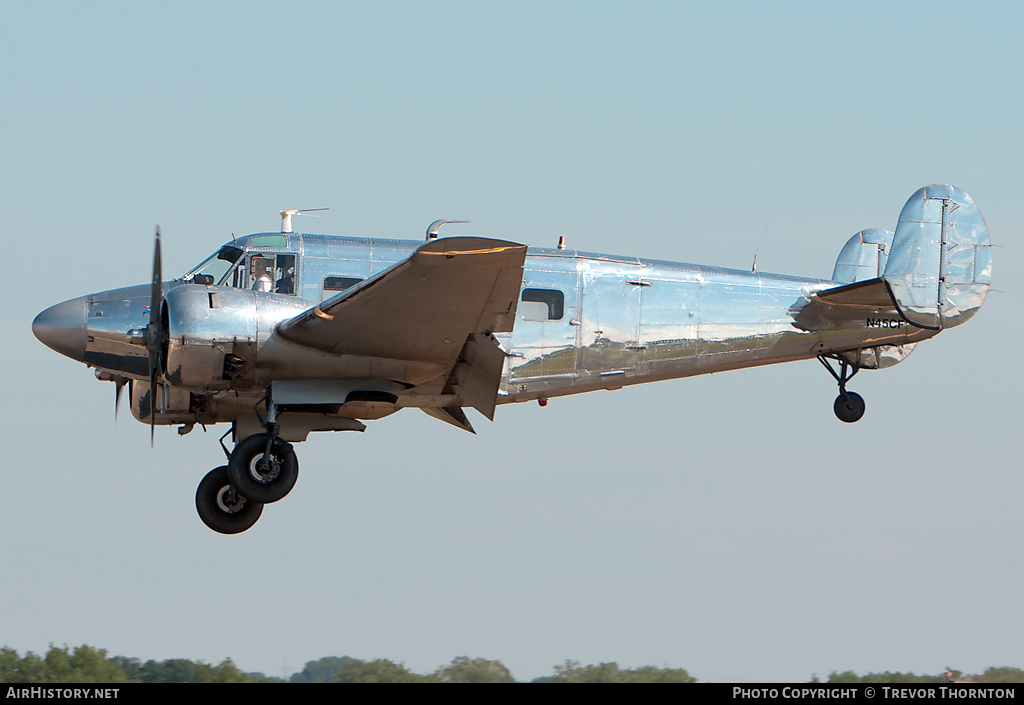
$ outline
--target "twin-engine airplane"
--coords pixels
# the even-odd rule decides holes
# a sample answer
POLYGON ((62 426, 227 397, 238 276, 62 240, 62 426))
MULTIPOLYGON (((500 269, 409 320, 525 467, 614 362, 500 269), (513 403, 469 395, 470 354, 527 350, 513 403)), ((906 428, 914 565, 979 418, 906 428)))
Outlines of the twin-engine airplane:
POLYGON ((292 443, 304 440, 311 431, 364 431, 364 423, 410 406, 467 431, 473 430, 463 408, 472 407, 492 420, 496 405, 575 393, 801 359, 819 358, 839 384, 833 412, 845 423, 860 420, 866 405, 846 384, 861 369, 881 369, 902 362, 917 343, 970 319, 983 303, 991 284, 991 253, 985 222, 971 198, 958 188, 936 184, 916 191, 902 211, 895 232, 874 229, 857 232, 842 249, 830 281, 527 246, 508 241, 473 237, 436 238, 442 220, 431 225, 425 242, 292 233, 290 211, 283 212, 282 232, 238 237, 178 279, 162 282, 158 229, 152 283, 75 298, 42 311, 33 322, 34 335, 53 350, 95 368, 97 378, 114 382, 117 394, 128 383, 133 416, 152 425, 182 423, 181 434, 198 424, 230 423, 235 445, 227 464, 210 471, 199 485, 195 502, 202 521, 225 535, 245 531, 258 520, 264 505, 284 498, 297 480, 298 466, 292 443))

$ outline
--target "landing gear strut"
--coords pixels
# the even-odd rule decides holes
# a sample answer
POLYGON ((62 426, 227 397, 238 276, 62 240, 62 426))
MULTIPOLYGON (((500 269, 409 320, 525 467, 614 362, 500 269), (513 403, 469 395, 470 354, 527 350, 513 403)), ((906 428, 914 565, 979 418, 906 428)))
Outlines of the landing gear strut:
POLYGON ((279 437, 279 426, 276 422, 277 407, 267 397, 268 417, 265 423, 266 433, 251 435, 237 444, 229 457, 228 472, 232 485, 246 498, 263 504, 272 503, 284 498, 292 489, 297 479, 298 463, 292 445, 279 437))
POLYGON ((214 469, 204 477, 197 490, 196 499, 197 510, 203 522, 214 531, 224 534, 240 533, 254 525, 262 513, 263 505, 281 500, 291 491, 297 479, 298 463, 292 445, 279 437, 280 428, 276 421, 276 408, 267 395, 268 419, 263 424, 267 432, 252 435, 237 443, 230 453, 224 445, 224 438, 235 430, 235 425, 220 438, 220 444, 228 460, 228 464, 214 469))
POLYGON ((836 399, 833 407, 835 415, 843 422, 852 423, 861 419, 865 411, 865 401, 859 394, 846 390, 846 384, 860 369, 859 365, 852 364, 842 357, 837 355, 831 357, 839 362, 840 370, 837 374, 826 356, 821 355, 817 358, 836 380, 839 386, 840 394, 836 399))

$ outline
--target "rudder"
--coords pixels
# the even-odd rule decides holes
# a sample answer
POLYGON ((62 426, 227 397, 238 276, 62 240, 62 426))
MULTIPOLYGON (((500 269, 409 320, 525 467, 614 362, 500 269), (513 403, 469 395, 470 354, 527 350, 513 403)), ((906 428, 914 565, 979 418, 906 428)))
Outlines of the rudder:
POLYGON ((901 315, 916 326, 932 329, 942 329, 957 326, 969 320, 982 305, 991 285, 991 250, 985 221, 970 196, 958 188, 948 185, 932 185, 919 189, 908 201, 901 213, 883 275, 891 291, 901 315))

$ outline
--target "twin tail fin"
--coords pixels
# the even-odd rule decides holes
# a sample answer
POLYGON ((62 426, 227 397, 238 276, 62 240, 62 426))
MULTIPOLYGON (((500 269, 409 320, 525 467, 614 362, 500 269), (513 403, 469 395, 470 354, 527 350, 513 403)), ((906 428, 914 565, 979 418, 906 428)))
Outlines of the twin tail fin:
POLYGON ((960 189, 947 185, 930 185, 918 190, 903 207, 895 233, 876 229, 861 231, 851 238, 841 252, 832 279, 845 285, 818 293, 819 298, 849 305, 879 306, 881 296, 887 295, 901 316, 908 322, 920 328, 939 330, 959 325, 970 319, 982 305, 991 285, 991 247, 984 219, 971 197, 960 189), (872 299, 859 302, 858 295, 872 299))

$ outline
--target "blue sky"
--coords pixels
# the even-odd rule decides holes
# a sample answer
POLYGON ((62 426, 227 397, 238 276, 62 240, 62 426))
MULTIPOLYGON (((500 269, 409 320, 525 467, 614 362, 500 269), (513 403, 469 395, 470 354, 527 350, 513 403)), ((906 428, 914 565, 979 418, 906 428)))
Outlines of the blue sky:
POLYGON ((559 2, 1 3, 5 39, 0 49, 0 180, 4 239, 14 257, 5 288, 7 461, 0 501, 0 642, 22 651, 84 642, 138 658, 224 659, 277 676, 327 654, 393 659, 425 673, 461 654, 502 660, 520 680, 549 674, 563 660, 683 667, 704 681, 800 680, 838 670, 979 670, 991 665, 1022 665, 1019 428, 1021 322, 1019 194, 1024 148, 1019 5, 935 3, 627 3, 559 2), (757 250, 759 270, 827 277, 846 238, 864 227, 893 228, 904 201, 921 185, 952 182, 975 197, 994 241, 994 293, 974 321, 920 346, 903 365, 856 377, 868 414, 852 427, 833 418, 834 381, 813 361, 501 408, 473 437, 411 410, 371 424, 366 434, 319 434, 298 448, 302 471, 296 490, 243 536, 215 536, 194 515, 194 487, 222 457, 215 429, 181 438, 162 428, 151 451, 148 430, 124 413, 113 423, 113 388, 32 338, 31 318, 49 305, 85 293, 148 281, 154 223, 163 227, 165 275, 182 273, 235 234, 276 229, 280 208, 331 207, 322 219, 296 221, 306 231, 418 239, 435 218, 472 219, 462 232, 552 247, 561 234, 577 249, 748 268, 757 250))

